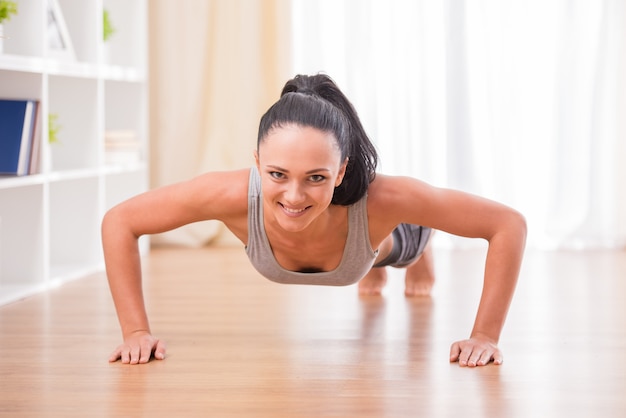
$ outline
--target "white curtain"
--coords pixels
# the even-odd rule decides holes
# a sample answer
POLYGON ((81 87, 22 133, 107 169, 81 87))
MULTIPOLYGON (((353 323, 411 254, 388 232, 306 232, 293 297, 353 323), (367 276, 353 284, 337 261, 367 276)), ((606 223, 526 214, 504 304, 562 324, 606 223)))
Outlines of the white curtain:
MULTIPOLYGON (((529 223, 529 246, 544 248, 626 248, 626 126, 624 121, 626 114, 626 4, 621 0, 405 0, 292 0, 293 73, 327 73, 339 84, 355 105, 380 152, 383 172, 415 176, 435 185, 456 188, 501 201, 523 212, 529 223)), ((449 239, 455 245, 465 241, 449 239)))

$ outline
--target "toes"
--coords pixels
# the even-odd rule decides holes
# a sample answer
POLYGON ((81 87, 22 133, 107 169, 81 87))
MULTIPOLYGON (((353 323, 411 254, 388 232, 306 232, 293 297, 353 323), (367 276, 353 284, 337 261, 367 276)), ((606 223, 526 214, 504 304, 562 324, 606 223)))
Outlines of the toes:
POLYGON ((414 284, 412 285, 407 285, 405 289, 405 295, 408 296, 427 296, 431 295, 432 285, 426 284, 414 284))

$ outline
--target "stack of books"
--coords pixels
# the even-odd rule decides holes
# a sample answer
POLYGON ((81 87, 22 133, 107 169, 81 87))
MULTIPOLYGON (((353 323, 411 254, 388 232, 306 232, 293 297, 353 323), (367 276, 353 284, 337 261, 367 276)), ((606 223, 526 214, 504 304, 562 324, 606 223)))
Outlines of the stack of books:
POLYGON ((131 164, 141 161, 141 155, 142 147, 136 132, 132 130, 107 130, 104 135, 105 145, 105 160, 106 164, 116 165, 123 164, 131 164))
POLYGON ((0 99, 0 175, 19 176, 37 173, 39 165, 39 156, 40 142, 37 138, 38 124, 39 101, 33 100, 15 100, 0 99))

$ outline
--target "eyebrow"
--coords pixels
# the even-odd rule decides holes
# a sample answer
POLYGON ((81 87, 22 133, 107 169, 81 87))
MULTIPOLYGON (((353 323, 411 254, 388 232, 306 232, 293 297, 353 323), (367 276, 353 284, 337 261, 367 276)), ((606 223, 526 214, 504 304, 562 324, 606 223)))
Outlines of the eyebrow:
MULTIPOLYGON (((305 174, 311 174, 322 171, 326 172, 330 172, 331 170, 327 168, 317 168, 312 170, 308 170, 305 174)), ((265 167, 269 168, 276 169, 275 170, 284 172, 289 173, 289 170, 286 169, 279 166, 273 165, 268 165, 265 167)))

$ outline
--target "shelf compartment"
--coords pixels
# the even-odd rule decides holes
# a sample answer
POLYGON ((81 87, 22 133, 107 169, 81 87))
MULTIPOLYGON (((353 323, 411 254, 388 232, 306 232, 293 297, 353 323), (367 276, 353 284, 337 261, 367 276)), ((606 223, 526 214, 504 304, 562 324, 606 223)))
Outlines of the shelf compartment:
POLYGON ((58 0, 61 11, 67 27, 77 61, 83 63, 97 63, 98 35, 99 31, 93 29, 95 28, 102 28, 101 21, 102 20, 97 1, 58 0))
POLYGON ((100 242, 100 224, 102 215, 100 209, 100 184, 98 177, 51 182, 49 186, 50 262, 50 277, 53 281, 59 278, 70 279, 84 275, 97 270, 102 267, 102 254, 100 242))
POLYGON ((145 85, 136 83, 106 80, 104 84, 104 96, 105 100, 104 115, 104 161, 107 166, 139 164, 147 161, 146 126, 145 122, 147 119, 145 97, 145 85), (124 107, 118 104, 124 102, 124 107))
POLYGON ((42 74, 26 71, 14 71, 1 69, 0 72, 0 80, 4 80, 0 84, 0 98, 5 99, 22 99, 41 100, 42 94, 43 77, 42 74))
POLYGON ((99 166, 98 141, 98 81, 91 79, 49 75, 49 113, 57 115, 57 122, 60 128, 58 135, 59 142, 50 144, 49 148, 51 156, 51 170, 57 171, 95 168, 99 166))
POLYGON ((121 81, 106 80, 104 84, 105 108, 105 129, 110 130, 135 130, 143 139, 144 131, 144 122, 146 119, 146 106, 145 102, 146 88, 145 84, 121 81), (120 106, 121 102, 125 106, 120 106))
POLYGON ((108 11, 112 25, 115 31, 108 41, 103 43, 103 64, 115 66, 135 68, 143 71, 146 67, 147 31, 146 0, 104 0, 103 5, 104 9, 108 11))
POLYGON ((18 6, 19 10, 17 15, 12 16, 10 20, 3 23, 4 29, 4 36, 8 39, 4 39, 3 48, 3 52, 6 54, 39 57, 43 55, 45 19, 44 6, 45 0, 31 0, 27 1, 19 1, 18 6))
POLYGON ((43 247, 44 241, 43 232, 44 216, 43 212, 44 202, 43 184, 36 184, 23 187, 0 189, 0 305, 4 301, 14 299, 31 288, 35 288, 43 284, 45 279, 43 247))

